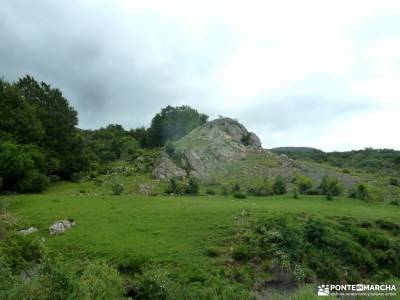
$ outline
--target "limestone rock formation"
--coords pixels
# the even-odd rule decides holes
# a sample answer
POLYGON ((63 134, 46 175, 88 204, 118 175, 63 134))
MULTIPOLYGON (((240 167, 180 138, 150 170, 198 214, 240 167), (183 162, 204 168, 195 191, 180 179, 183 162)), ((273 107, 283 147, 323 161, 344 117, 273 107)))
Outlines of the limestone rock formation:
POLYGON ((50 226, 49 231, 51 235, 55 235, 60 234, 64 232, 69 229, 75 225, 75 223, 73 220, 69 219, 64 219, 66 220, 61 220, 57 221, 52 225, 50 226))
POLYGON ((166 179, 192 176, 205 183, 238 182, 244 186, 252 186, 256 182, 264 182, 279 176, 285 177, 289 185, 297 175, 304 175, 310 177, 313 182, 313 187, 317 188, 324 175, 334 176, 340 179, 348 190, 359 180, 356 176, 345 174, 337 169, 319 164, 293 160, 284 155, 277 154, 262 148, 259 138, 254 134, 250 132, 241 124, 235 120, 228 118, 218 118, 195 129, 174 143, 173 148, 164 153, 153 171, 155 177, 162 180, 166 179))
POLYGON ((34 226, 32 226, 26 229, 20 230, 19 233, 24 235, 28 235, 38 231, 38 229, 34 226))
POLYGON ((249 153, 262 151, 260 139, 254 133, 250 132, 239 122, 229 118, 220 118, 207 123, 195 129, 187 135, 175 143, 175 153, 171 154, 164 153, 159 163, 156 167, 153 172, 156 178, 163 180, 167 180, 174 177, 193 176, 203 180, 208 179, 212 171, 221 167, 222 163, 245 159, 249 153))

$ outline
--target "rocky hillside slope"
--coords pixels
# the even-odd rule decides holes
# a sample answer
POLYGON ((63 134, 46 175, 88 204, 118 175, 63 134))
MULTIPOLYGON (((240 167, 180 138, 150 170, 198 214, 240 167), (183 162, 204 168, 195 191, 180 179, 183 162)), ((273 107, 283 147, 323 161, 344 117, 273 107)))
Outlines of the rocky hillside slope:
POLYGON ((297 175, 305 175, 311 178, 316 187, 324 175, 337 176, 348 189, 357 182, 358 178, 331 167, 317 164, 291 160, 285 155, 278 155, 262 148, 259 138, 255 134, 250 132, 241 124, 237 121, 229 118, 220 118, 209 122, 197 128, 165 150, 158 164, 153 171, 154 176, 162 180, 178 177, 194 176, 204 183, 210 184, 217 183, 230 183, 239 182, 244 185, 249 185, 261 183, 266 179, 280 175, 286 177, 289 183, 297 175))

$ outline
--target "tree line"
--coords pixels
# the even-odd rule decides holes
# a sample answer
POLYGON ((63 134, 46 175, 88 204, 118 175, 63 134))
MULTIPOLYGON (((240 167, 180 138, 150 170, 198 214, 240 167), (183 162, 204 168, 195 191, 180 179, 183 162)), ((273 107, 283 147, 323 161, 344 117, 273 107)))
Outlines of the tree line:
POLYGON ((133 157, 140 149, 160 147, 170 140, 176 140, 207 121, 208 116, 188 106, 180 106, 176 107, 168 106, 155 115, 149 128, 142 127, 128 130, 117 124, 112 124, 96 130, 83 130, 78 128, 78 113, 64 96, 60 90, 44 82, 38 82, 32 76, 28 75, 14 82, 10 82, 0 79, 0 191, 21 192, 39 192, 45 189, 51 181, 55 181, 59 179, 69 180, 81 172, 86 172, 106 162, 133 157))

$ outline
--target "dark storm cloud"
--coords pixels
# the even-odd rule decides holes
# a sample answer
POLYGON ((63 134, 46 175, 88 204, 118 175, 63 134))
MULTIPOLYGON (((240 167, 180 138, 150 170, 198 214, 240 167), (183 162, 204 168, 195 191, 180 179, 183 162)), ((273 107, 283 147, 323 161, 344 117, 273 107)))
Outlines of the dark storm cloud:
POLYGON ((96 127, 110 123, 118 122, 130 127, 148 124, 151 115, 163 105, 180 102, 181 91, 174 91, 170 86, 174 79, 173 75, 176 71, 175 61, 167 61, 165 65, 159 66, 151 61, 163 45, 158 46, 146 39, 146 35, 139 26, 140 22, 132 24, 128 31, 129 37, 123 23, 118 20, 118 13, 111 6, 101 5, 93 9, 88 5, 73 1, 75 5, 53 1, 6 1, 1 4, 0 17, 1 22, 0 35, 2 41, 0 47, 0 70, 5 79, 14 80, 29 73, 39 80, 43 80, 61 89, 79 113, 81 127, 96 127), (146 52, 149 45, 152 51, 146 61, 146 52))
MULTIPOLYGON (((275 145, 285 145, 286 141, 297 143, 313 137, 314 146, 336 147, 354 147, 331 125, 339 121, 343 124, 354 124, 355 120, 366 123, 372 115, 382 127, 390 127, 392 119, 387 117, 398 112, 400 74, 397 67, 400 49, 398 36, 400 5, 393 2, 378 5, 376 1, 356 0, 351 3, 341 0, 323 4, 318 0, 310 0, 300 3, 285 0, 278 2, 216 1, 137 1, 75 0, 65 1, 45 0, 1 0, 0 5, 0 75, 9 80, 15 80, 27 73, 60 89, 77 110, 82 128, 95 128, 116 122, 128 128, 148 125, 153 115, 166 105, 189 105, 214 117, 221 115, 236 117, 266 141, 270 141, 275 145), (329 130, 336 140, 327 142, 321 137, 316 137, 316 130, 329 130), (341 14, 345 5, 352 14, 341 14), (294 15, 286 9, 293 6, 294 15)), ((351 140, 355 147, 372 145, 364 142, 363 126, 359 126, 351 140)), ((392 145, 393 138, 377 133, 376 140, 392 145)))

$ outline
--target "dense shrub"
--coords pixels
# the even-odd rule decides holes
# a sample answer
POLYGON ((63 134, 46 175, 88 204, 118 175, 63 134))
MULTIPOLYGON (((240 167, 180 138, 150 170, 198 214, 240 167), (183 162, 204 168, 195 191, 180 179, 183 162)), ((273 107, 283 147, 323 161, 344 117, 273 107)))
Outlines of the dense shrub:
POLYGON ((112 186, 112 191, 113 195, 120 195, 122 194, 124 190, 124 186, 120 183, 113 183, 112 186))
POLYGON ((180 193, 180 189, 179 191, 177 180, 173 178, 172 177, 169 181, 168 185, 166 187, 165 192, 169 194, 178 194, 180 193))
POLYGON ((173 141, 182 137, 197 127, 207 122, 208 116, 200 113, 196 110, 188 106, 183 106, 177 107, 167 106, 161 110, 161 112, 156 114, 152 120, 151 124, 146 133, 147 137, 146 138, 148 145, 155 147, 164 145, 167 140, 173 141))
MULTIPOLYGON (((400 237, 396 235, 400 225, 386 220, 378 220, 375 225, 370 222, 368 229, 363 228, 363 223, 351 218, 333 219, 323 219, 301 215, 283 215, 264 219, 252 220, 240 220, 239 223, 237 239, 232 247, 232 257, 241 262, 257 260, 260 265, 267 261, 266 270, 274 284, 287 280, 301 283, 305 280, 307 282, 339 282, 356 283, 364 280, 373 281, 382 281, 399 275, 400 258, 396 253, 400 244, 400 237), (274 261, 278 262, 279 268, 276 268, 274 261), (286 275, 282 277, 283 271, 286 275)), ((241 218, 252 218, 245 216, 241 218)))
POLYGON ((205 255, 209 257, 215 257, 220 255, 220 251, 216 248, 214 247, 207 247, 205 251, 205 255))
POLYGON ((307 193, 312 187, 312 182, 310 178, 306 176, 299 175, 295 177, 294 183, 297 187, 299 192, 303 194, 307 194, 307 193))
POLYGON ((250 250, 248 246, 246 245, 238 245, 233 247, 231 255, 235 260, 243 261, 248 260, 251 256, 250 250))
POLYGON ((364 184, 359 184, 355 186, 350 190, 349 195, 350 198, 354 198, 364 200, 370 200, 371 198, 370 193, 368 187, 364 184))
POLYGON ((85 268, 79 280, 78 289, 78 299, 97 299, 101 300, 116 299, 122 299, 124 294, 124 290, 123 281, 116 269, 104 262, 92 262, 85 268))
POLYGON ((241 187, 240 187, 239 183, 235 183, 232 188, 232 193, 236 193, 241 191, 241 187))
POLYGON ((169 290, 172 284, 167 271, 163 269, 159 268, 149 268, 144 270, 142 274, 136 276, 134 283, 135 299, 143 299, 150 300, 167 299, 169 294, 169 290))
POLYGON ((188 185, 185 192, 188 194, 193 195, 197 195, 199 191, 199 184, 196 178, 192 177, 190 177, 188 183, 188 185))
POLYGON ((262 185, 264 186, 254 187, 249 187, 247 191, 247 194, 253 196, 269 196, 273 194, 272 189, 271 187, 267 185, 262 185))
POLYGON ((117 268, 119 272, 123 273, 132 274, 140 273, 146 266, 149 262, 149 258, 147 256, 137 255, 133 255, 129 253, 124 253, 118 257, 114 257, 111 261, 113 265, 117 268))
POLYGON ((274 181, 272 186, 273 192, 276 195, 281 195, 286 193, 286 180, 281 176, 277 176, 274 181))
POLYGON ((251 134, 248 132, 244 134, 241 139, 241 143, 246 146, 248 146, 250 144, 251 140, 251 134))
POLYGON ((238 199, 245 199, 246 198, 246 194, 240 192, 236 192, 235 194, 234 192, 234 197, 238 199))
POLYGON ((166 153, 171 157, 173 157, 175 154, 175 147, 172 141, 170 140, 166 141, 166 142, 164 146, 166 153))
POLYGON ((207 187, 206 194, 209 195, 215 195, 216 193, 214 189, 208 188, 207 187))
POLYGON ((299 197, 299 188, 296 186, 295 185, 292 189, 292 194, 294 199, 298 199, 299 197))
POLYGON ((29 147, 20 145, 10 142, 0 142, 0 176, 2 183, 0 188, 3 190, 22 192, 41 192, 46 188, 49 182, 47 177, 40 170, 43 157, 38 151, 36 147, 29 147))
POLYGON ((221 191, 221 195, 224 196, 228 196, 229 192, 227 187, 226 186, 222 186, 221 191))
POLYGON ((397 178, 393 177, 389 178, 389 184, 395 186, 399 186, 399 182, 397 178))
POLYGON ((3 256, 5 263, 15 271, 23 270, 28 267, 34 263, 40 263, 45 258, 47 253, 47 249, 43 243, 37 236, 31 235, 26 236, 18 234, 14 234, 11 232, 4 241, 0 241, 0 256, 3 256))
POLYGON ((342 185, 336 177, 329 176, 325 175, 322 179, 321 183, 319 187, 320 190, 322 194, 327 196, 328 200, 329 199, 334 196, 338 196, 342 193, 343 189, 342 185))

